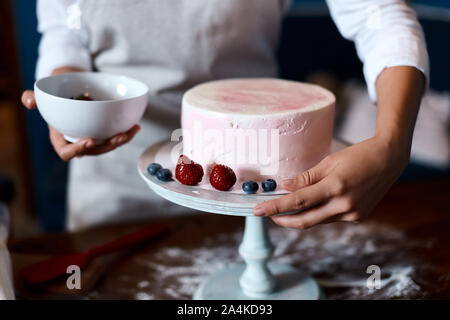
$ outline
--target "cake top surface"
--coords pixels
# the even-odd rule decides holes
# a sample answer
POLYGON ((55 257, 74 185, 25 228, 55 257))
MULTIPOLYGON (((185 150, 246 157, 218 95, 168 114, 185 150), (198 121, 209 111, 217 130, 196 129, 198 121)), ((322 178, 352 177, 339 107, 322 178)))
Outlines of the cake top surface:
POLYGON ((186 92, 183 98, 183 105, 209 111, 229 114, 250 115, 297 113, 298 112, 306 112, 322 108, 334 103, 335 99, 334 95, 329 91, 319 86, 305 83, 269 78, 248 78, 244 79, 233 79, 219 80, 208 82, 198 85, 186 92))

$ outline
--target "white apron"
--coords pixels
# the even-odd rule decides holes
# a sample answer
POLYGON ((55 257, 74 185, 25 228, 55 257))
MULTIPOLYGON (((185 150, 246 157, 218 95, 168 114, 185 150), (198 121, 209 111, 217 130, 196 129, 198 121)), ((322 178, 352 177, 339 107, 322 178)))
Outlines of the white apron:
POLYGON ((277 77, 275 54, 281 18, 288 5, 289 0, 86 0, 81 2, 82 19, 89 31, 92 59, 95 70, 132 76, 143 81, 150 87, 149 105, 141 123, 142 129, 132 142, 112 152, 103 155, 78 158, 71 161, 69 182, 68 227, 72 230, 98 224, 184 213, 190 210, 168 202, 155 195, 140 178, 136 169, 139 156, 147 147, 158 141, 169 138, 172 131, 180 127, 181 98, 184 92, 196 84, 214 79, 236 77, 277 77))

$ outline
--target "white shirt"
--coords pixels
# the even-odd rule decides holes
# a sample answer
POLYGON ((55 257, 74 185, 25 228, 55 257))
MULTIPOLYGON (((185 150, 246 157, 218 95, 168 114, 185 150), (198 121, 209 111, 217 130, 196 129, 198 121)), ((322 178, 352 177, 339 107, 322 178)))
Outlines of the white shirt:
MULTIPOLYGON (((358 55, 364 65, 363 71, 371 100, 376 101, 375 81, 384 68, 396 66, 412 66, 423 72, 428 82, 429 72, 428 56, 422 28, 418 22, 415 12, 401 0, 327 0, 331 15, 339 30, 345 38, 354 41, 358 55)), ((42 33, 36 77, 40 78, 48 75, 56 68, 64 66, 73 66, 87 70, 91 70, 91 54, 88 47, 89 39, 88 31, 80 20, 80 13, 77 0, 38 0, 38 30, 42 33)), ((283 4, 287 8, 290 1, 282 0, 283 4)))

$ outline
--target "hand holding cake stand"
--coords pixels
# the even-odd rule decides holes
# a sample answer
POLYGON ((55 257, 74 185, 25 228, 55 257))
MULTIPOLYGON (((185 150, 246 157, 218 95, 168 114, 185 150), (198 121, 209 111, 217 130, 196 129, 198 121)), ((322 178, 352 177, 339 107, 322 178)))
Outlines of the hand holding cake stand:
MULTIPOLYGON (((253 216, 253 207, 261 202, 277 198, 286 193, 281 190, 270 193, 259 193, 250 195, 237 191, 222 192, 209 188, 205 185, 193 186, 186 186, 176 181, 162 182, 147 172, 148 165, 154 162, 160 163, 174 172, 174 166, 171 158, 176 142, 165 141, 151 146, 141 155, 138 165, 139 174, 153 191, 162 197, 179 205, 206 212, 226 215, 245 216, 245 228, 242 242, 239 248, 239 253, 245 262, 245 264, 236 265, 224 270, 219 270, 202 283, 194 294, 194 299, 240 300, 249 299, 317 300, 320 296, 320 290, 314 279, 297 269, 288 265, 270 262, 275 246, 271 243, 267 227, 267 218, 253 216)), ((339 141, 332 141, 332 151, 336 151, 347 146, 339 141)))

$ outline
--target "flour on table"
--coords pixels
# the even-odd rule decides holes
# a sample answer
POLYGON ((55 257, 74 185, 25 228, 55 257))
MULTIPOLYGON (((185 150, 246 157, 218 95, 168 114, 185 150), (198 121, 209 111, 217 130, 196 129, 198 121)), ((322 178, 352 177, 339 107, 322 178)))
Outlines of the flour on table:
MULTIPOLYGON (((271 239, 276 247, 273 259, 280 263, 290 264, 313 275, 319 283, 328 299, 366 299, 421 298, 421 285, 414 280, 417 272, 413 257, 409 255, 406 250, 430 244, 413 242, 401 232, 386 226, 373 223, 350 224, 344 223, 336 223, 317 227, 304 231, 275 227, 270 229, 271 239), (368 265, 378 265, 381 269, 381 289, 367 289, 366 282, 369 276, 366 272, 368 265)), ((127 293, 135 299, 190 299, 199 285, 212 273, 236 263, 243 263, 238 254, 238 247, 242 237, 241 230, 230 233, 223 233, 204 238, 202 244, 192 248, 166 247, 160 248, 147 259, 145 254, 136 256, 134 262, 147 271, 147 278, 136 283, 132 292, 127 293)))

